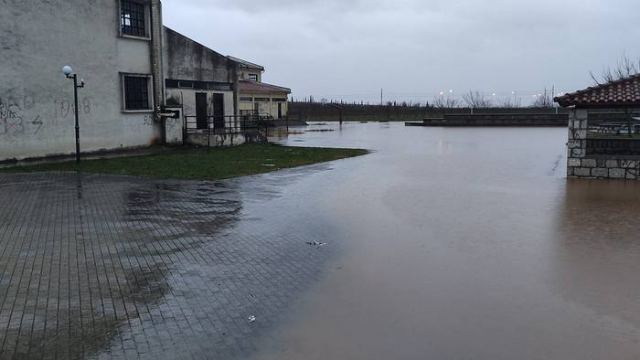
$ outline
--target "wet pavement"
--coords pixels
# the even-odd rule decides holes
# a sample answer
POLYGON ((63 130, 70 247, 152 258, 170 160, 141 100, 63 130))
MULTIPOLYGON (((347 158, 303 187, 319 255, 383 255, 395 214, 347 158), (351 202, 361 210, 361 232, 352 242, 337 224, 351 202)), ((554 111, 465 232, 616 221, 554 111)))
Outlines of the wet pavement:
POLYGON ((313 175, 325 172, 326 164, 313 167, 254 178, 213 183, 158 181, 124 177, 64 174, 6 175, 0 177, 0 304, 0 359, 7 359, 242 359, 256 351, 256 340, 279 323, 294 297, 315 282, 332 248, 309 246, 306 241, 324 241, 331 236, 331 229, 303 205, 314 200, 297 189, 302 177, 313 183, 313 175))
POLYGON ((277 359, 640 359, 640 185, 622 182, 566 181, 565 176, 566 129, 479 129, 406 128, 400 124, 317 125, 280 141, 291 145, 360 147, 375 150, 368 156, 217 183, 147 180, 124 177, 66 174, 0 175, 0 358, 33 359, 50 358, 277 359))

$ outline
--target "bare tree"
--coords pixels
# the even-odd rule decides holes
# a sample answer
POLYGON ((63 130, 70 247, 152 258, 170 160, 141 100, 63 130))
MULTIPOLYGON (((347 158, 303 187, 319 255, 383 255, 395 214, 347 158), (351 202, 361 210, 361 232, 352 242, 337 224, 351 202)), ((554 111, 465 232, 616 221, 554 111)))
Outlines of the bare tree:
POLYGON ((532 107, 544 108, 550 108, 554 106, 553 94, 545 88, 543 93, 541 94, 536 95, 536 98, 532 105, 532 107))
POLYGON ((616 65, 613 69, 610 67, 605 68, 599 76, 590 71, 590 75, 595 84, 599 85, 623 79, 640 73, 640 59, 636 60, 638 61, 631 60, 625 53, 618 61, 616 65))
POLYGON ((492 106, 491 100, 487 98, 478 91, 470 91, 461 97, 468 107, 473 108, 488 108, 492 106))
POLYGON ((432 105, 437 108, 454 108, 459 106, 459 101, 454 98, 448 96, 444 97, 445 96, 439 96, 434 99, 432 105))
POLYGON ((518 108, 522 107, 522 102, 520 98, 510 97, 506 97, 501 100, 497 106, 503 108, 518 108))

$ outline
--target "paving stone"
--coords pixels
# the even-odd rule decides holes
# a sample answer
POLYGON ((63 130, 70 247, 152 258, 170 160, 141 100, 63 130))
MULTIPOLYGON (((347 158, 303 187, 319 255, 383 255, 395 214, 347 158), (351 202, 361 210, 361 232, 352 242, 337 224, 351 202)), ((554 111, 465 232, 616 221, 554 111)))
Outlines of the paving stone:
POLYGON ((325 264, 338 246, 314 248, 307 245, 308 241, 329 242, 332 233, 309 208, 299 206, 291 201, 305 201, 303 193, 293 197, 281 196, 288 183, 305 174, 303 170, 267 175, 257 180, 246 179, 212 183, 150 180, 125 177, 87 175, 70 173, 0 175, 0 278, 0 358, 117 359, 246 358, 254 352, 261 335, 278 325, 297 295, 318 280, 325 264), (255 314, 258 320, 251 324, 245 319, 255 314))

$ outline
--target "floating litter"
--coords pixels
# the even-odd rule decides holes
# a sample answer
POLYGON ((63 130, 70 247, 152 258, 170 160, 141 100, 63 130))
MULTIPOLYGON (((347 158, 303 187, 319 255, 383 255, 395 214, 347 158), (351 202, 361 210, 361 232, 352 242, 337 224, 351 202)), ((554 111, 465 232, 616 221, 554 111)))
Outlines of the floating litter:
POLYGON ((308 245, 313 246, 319 247, 326 246, 327 244, 327 243, 315 241, 311 242, 307 242, 308 245))

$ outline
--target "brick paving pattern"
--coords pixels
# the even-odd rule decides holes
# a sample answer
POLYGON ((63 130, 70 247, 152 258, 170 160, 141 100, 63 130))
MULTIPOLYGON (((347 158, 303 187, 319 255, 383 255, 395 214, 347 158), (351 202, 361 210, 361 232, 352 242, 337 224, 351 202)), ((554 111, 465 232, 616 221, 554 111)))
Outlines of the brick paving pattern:
POLYGON ((304 195, 286 196, 282 191, 308 170, 299 170, 247 179, 214 183, 147 180, 135 178, 76 174, 34 174, 0 175, 0 345, 0 359, 236 359, 248 357, 255 352, 259 338, 285 319, 292 300, 316 280, 335 247, 313 248, 307 241, 327 241, 330 237, 329 230, 313 212, 313 208, 298 205, 304 195), (255 323, 248 320, 250 315, 256 315, 255 323))

